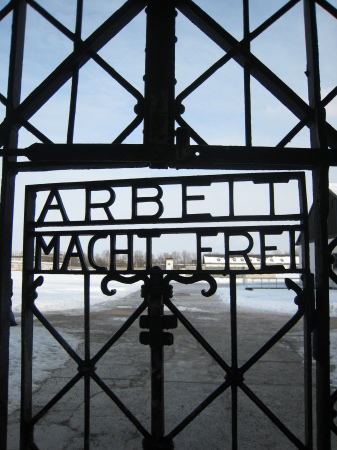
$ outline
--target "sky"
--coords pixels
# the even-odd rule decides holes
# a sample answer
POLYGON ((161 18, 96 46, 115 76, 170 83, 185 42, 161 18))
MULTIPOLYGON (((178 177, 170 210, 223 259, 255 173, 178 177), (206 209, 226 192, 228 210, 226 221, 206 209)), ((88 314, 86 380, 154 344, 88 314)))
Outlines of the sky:
MULTIPOLYGON (((230 61, 184 101, 185 111, 183 117, 202 137, 208 144, 231 145, 244 145, 244 116, 243 71, 234 61, 230 61)), ((74 142, 111 143, 134 117, 133 109, 137 101, 93 62, 89 61, 80 71, 79 88, 74 138, 74 142)), ((307 102, 306 64, 302 2, 299 2, 291 11, 251 43, 251 52, 273 71, 303 99, 307 102)), ((37 13, 32 7, 28 6, 23 74, 22 99, 26 98, 52 70, 56 68, 72 50, 72 43, 37 13)), ((176 94, 180 93, 207 68, 224 55, 223 51, 179 12, 176 24, 176 94)), ((35 183, 144 177, 187 175, 201 175, 207 171, 185 170, 120 169, 95 171, 61 171, 54 173, 19 174, 17 178, 13 250, 20 251, 22 247, 22 232, 24 185, 35 183)), ((98 53, 109 63, 142 94, 144 89, 143 77, 144 73, 146 14, 142 12, 98 53)), ((299 121, 256 80, 252 78, 251 90, 253 145, 266 146, 275 146, 299 121)), ((62 143, 66 141, 69 104, 70 82, 67 82, 29 121, 55 143, 62 143)), ((336 56, 337 20, 317 6, 322 98, 336 86, 337 60, 336 56)), ((200 6, 238 40, 242 40, 242 3, 236 0, 197 0, 196 4, 200 6)), ((125 2, 122 1, 84 0, 84 11, 82 39, 86 38, 110 15, 125 2)), ((74 31, 76 0, 38 0, 39 4, 45 8, 70 30, 74 31)), ((250 0, 250 26, 251 32, 287 2, 282 0, 250 0)), ((0 23, 0 66, 7 68, 10 44, 11 14, 0 23)), ((304 129, 292 141, 289 146, 306 148, 310 146, 308 129, 304 129)), ((337 129, 337 97, 326 107, 327 121, 337 129)), ((22 128, 19 137, 19 148, 25 148, 38 140, 22 128)), ((126 139, 125 143, 142 143, 142 124, 126 139)), ((6 70, 0 70, 0 94, 7 95, 7 79, 6 70)), ((284 205, 293 208, 298 200, 285 194, 283 198, 284 205)), ((311 176, 308 172, 307 179, 309 206, 311 202, 311 176)), ((330 182, 337 182, 337 170, 330 169, 330 182)), ((5 108, 0 104, 0 122, 5 117, 5 108)), ((6 5, 8 1, 0 0, 0 9, 6 5)), ((331 4, 337 7, 337 0, 330 0, 331 4)), ((178 239, 177 244, 180 250, 182 244, 178 239)), ((258 209, 259 201, 255 200, 258 209)))

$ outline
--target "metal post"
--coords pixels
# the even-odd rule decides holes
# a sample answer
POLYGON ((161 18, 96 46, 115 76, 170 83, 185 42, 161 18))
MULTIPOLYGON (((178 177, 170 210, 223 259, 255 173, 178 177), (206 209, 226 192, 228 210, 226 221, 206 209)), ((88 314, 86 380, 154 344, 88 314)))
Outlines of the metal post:
MULTIPOLYGON (((246 60, 244 63, 244 90, 245 112, 245 139, 246 147, 250 148, 252 145, 252 140, 251 117, 251 80, 250 65, 246 60)), ((250 31, 249 18, 249 0, 243 0, 243 27, 244 35, 245 47, 250 53, 250 46, 249 35, 250 31)))
MULTIPOLYGON (((144 125, 144 144, 161 145, 174 143, 174 122, 175 114, 174 110, 175 82, 175 18, 176 14, 174 2, 150 0, 146 9, 147 17, 145 74, 144 125)), ((144 440, 143 447, 147 449, 173 448, 172 440, 167 441, 164 437, 165 430, 164 425, 164 380, 163 351, 164 340, 163 329, 163 276, 160 272, 151 274, 148 312, 149 320, 149 335, 151 350, 151 432, 152 436, 150 441, 144 440)))
MULTIPOLYGON (((305 383, 304 387, 305 391, 305 438, 306 448, 313 449, 313 404, 312 381, 312 335, 313 327, 314 305, 314 277, 310 270, 309 239, 309 227, 307 218, 304 222, 305 226, 303 231, 302 252, 302 265, 306 270, 302 277, 303 289, 305 293, 306 297, 305 312, 303 324, 304 342, 304 379, 305 383)), ((308 217, 305 177, 303 174, 299 187, 300 201, 300 211, 304 218, 308 217)))
POLYGON ((315 4, 315 0, 304 0, 304 11, 307 57, 307 68, 309 99, 309 103, 315 112, 315 119, 310 128, 311 146, 320 148, 322 161, 313 171, 314 223, 315 253, 316 312, 316 316, 314 332, 314 354, 316 361, 316 394, 317 432, 317 448, 321 450, 327 450, 331 448, 330 426, 330 353, 329 349, 330 345, 329 316, 329 266, 327 221, 329 209, 328 200, 329 195, 328 178, 329 166, 324 162, 328 150, 325 127, 325 114, 324 109, 321 105, 318 43, 315 4))
POLYGON ((155 450, 162 449, 169 450, 174 448, 173 440, 165 437, 165 419, 164 396, 164 345, 173 345, 173 335, 162 330, 176 327, 176 320, 174 316, 164 316, 164 290, 163 275, 159 267, 155 267, 150 277, 149 291, 144 295, 148 297, 148 316, 141 316, 140 321, 141 328, 148 328, 149 332, 141 332, 140 337, 140 342, 145 345, 150 345, 151 353, 151 437, 143 439, 143 448, 146 450, 155 450))
MULTIPOLYGON (((9 163, 16 161, 16 157, 4 156, 2 168, 1 195, 0 222, 0 316, 0 432, 0 448, 7 449, 8 390, 9 341, 10 304, 11 292, 11 258, 12 236, 15 178, 15 173, 9 169, 9 163)), ((22 69, 24 42, 26 14, 26 4, 25 0, 16 0, 14 3, 11 47, 10 56, 8 85, 7 106, 6 116, 8 119, 4 142, 4 152, 10 148, 17 148, 18 140, 18 129, 15 124, 11 123, 12 111, 20 104, 22 69)))
MULTIPOLYGON (((232 366, 233 373, 237 373, 238 367, 237 339, 237 303, 236 280, 236 275, 231 273, 230 278, 230 306, 231 328, 231 344, 232 366)), ((233 381, 231 386, 232 396, 232 450, 237 450, 238 446, 238 387, 237 383, 233 381)))
POLYGON ((175 76, 175 18, 176 14, 174 2, 159 0, 150 0, 146 9, 147 17, 146 46, 145 78, 144 144, 174 144, 174 98, 175 76))
POLYGON ((162 339, 162 330, 160 320, 163 314, 162 274, 151 275, 151 291, 149 299, 148 314, 153 319, 150 329, 151 336, 150 340, 151 350, 151 427, 152 436, 157 440, 159 440, 164 436, 165 430, 164 405, 164 351, 162 339))
POLYGON ((31 190, 27 195, 25 200, 23 258, 22 289, 21 344, 21 401, 20 424, 20 450, 27 450, 34 447, 34 429, 31 423, 32 415, 32 381, 33 347, 33 314, 31 308, 31 302, 35 300, 34 284, 34 276, 29 271, 33 269, 34 253, 34 239, 28 232, 29 226, 28 224, 34 221, 35 213, 35 195, 31 190))
MULTIPOLYGON (((90 274, 84 274, 84 320, 85 342, 85 363, 88 368, 90 361, 90 274)), ((84 374, 84 396, 85 400, 84 407, 84 450, 89 450, 90 446, 90 391, 91 393, 90 384, 90 371, 86 370, 84 374)))

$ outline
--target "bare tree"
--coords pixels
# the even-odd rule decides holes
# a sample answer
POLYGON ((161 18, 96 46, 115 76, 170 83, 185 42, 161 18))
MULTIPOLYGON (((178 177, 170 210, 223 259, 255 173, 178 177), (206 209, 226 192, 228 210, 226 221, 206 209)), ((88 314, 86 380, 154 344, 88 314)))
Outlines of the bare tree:
POLYGON ((134 259, 134 267, 137 268, 144 268, 146 263, 144 251, 136 250, 134 253, 133 257, 134 259))
POLYGON ((95 257, 95 261, 97 265, 104 267, 109 267, 110 265, 110 254, 109 250, 105 250, 99 254, 96 254, 95 257))
POLYGON ((181 253, 181 257, 184 267, 186 267, 186 265, 191 263, 192 257, 191 258, 191 253, 186 250, 183 250, 181 253))

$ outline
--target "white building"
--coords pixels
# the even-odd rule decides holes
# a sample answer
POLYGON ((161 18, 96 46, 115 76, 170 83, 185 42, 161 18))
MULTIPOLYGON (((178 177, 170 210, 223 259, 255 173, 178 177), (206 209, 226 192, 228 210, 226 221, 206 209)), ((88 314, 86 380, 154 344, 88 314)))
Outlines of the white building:
MULTIPOLYGON (((205 269, 223 269, 225 265, 225 256, 222 254, 210 254, 203 254, 203 264, 205 269)), ((265 264, 270 266, 277 265, 282 265, 286 269, 290 268, 291 259, 290 255, 282 255, 277 254, 273 255, 267 255, 265 258, 265 264)), ((231 269, 236 270, 247 270, 248 268, 247 263, 242 255, 238 254, 239 255, 234 255, 229 258, 229 264, 231 269)), ((261 268, 261 255, 247 255, 254 268, 258 270, 261 268)), ((300 261, 299 256, 295 256, 296 266, 298 266, 300 261)))
POLYGON ((172 257, 168 257, 167 259, 166 257, 166 261, 165 266, 166 270, 173 270, 174 266, 173 262, 173 258, 172 257))

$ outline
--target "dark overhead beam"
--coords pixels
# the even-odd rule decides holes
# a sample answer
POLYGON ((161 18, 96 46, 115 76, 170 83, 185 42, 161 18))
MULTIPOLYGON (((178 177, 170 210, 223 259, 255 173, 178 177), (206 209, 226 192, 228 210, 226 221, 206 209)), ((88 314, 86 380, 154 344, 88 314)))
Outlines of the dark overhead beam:
MULTIPOLYGON (((190 0, 176 0, 176 7, 193 23, 222 49, 227 52, 235 51, 232 57, 243 68, 247 63, 251 69, 251 75, 258 81, 295 115, 300 121, 309 117, 309 122, 314 121, 314 113, 311 107, 304 101, 258 59, 251 53, 247 49, 243 44, 238 41, 225 30, 212 18, 190 0)), ((337 132, 332 126, 327 123, 326 128, 328 138, 329 146, 337 149, 337 132)))
MULTIPOLYGON (((11 123, 16 122, 19 124, 22 120, 28 120, 58 91, 72 76, 72 70, 76 65, 83 66, 91 57, 90 51, 97 52, 119 32, 136 16, 143 10, 146 5, 146 0, 129 0, 83 42, 78 45, 77 49, 68 56, 14 111, 11 117, 11 123)), ((3 146, 4 133, 9 124, 7 119, 0 125, 0 146, 3 146)))
MULTIPOLYGON (((113 144, 34 144, 26 149, 12 150, 13 155, 26 157, 30 160, 19 162, 12 165, 12 171, 32 171, 101 168, 118 168, 125 167, 134 168, 138 167, 190 169, 205 169, 266 170, 281 169, 285 170, 312 169, 322 162, 322 152, 316 148, 289 148, 261 147, 223 146, 202 145, 181 147, 173 145, 113 144)), ((326 163, 332 166, 337 166, 337 153, 330 151, 325 155, 326 163)))

